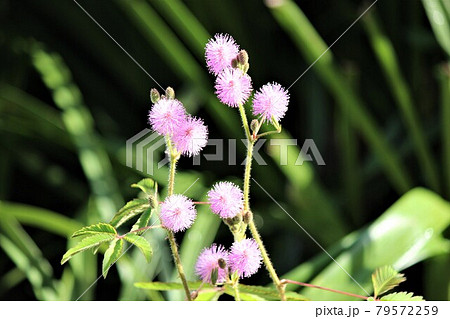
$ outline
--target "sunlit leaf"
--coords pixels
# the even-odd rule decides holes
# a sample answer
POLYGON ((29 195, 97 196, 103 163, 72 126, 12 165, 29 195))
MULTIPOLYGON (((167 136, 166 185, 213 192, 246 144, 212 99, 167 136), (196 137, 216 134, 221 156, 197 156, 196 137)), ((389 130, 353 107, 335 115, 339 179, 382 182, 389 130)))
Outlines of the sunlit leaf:
POLYGON ((147 199, 134 199, 130 201, 116 213, 110 223, 113 227, 118 227, 130 219, 144 212, 148 208, 150 207, 149 203, 147 199))
POLYGON ((374 291, 375 298, 394 288, 406 280, 403 274, 399 273, 391 266, 384 266, 377 269, 372 275, 372 280, 374 291))
POLYGON ((99 233, 85 238, 81 241, 74 247, 68 250, 64 255, 61 261, 61 264, 64 264, 66 262, 76 254, 83 251, 96 246, 101 243, 111 240, 115 237, 115 235, 110 233, 99 233))
POLYGON ((108 224, 104 223, 100 223, 92 225, 91 225, 84 227, 77 231, 73 233, 72 237, 76 237, 81 236, 92 234, 107 233, 111 234, 116 235, 117 233, 114 227, 108 224))
POLYGON ((413 293, 401 292, 395 292, 397 293, 392 293, 384 296, 379 299, 382 301, 424 301, 424 300, 422 296, 413 296, 413 293))
POLYGON ((111 242, 109 247, 106 251, 104 255, 102 267, 103 277, 106 278, 108 272, 110 267, 116 262, 121 255, 123 248, 123 240, 118 238, 116 238, 111 242))
POLYGON ((148 263, 149 262, 150 262, 152 255, 152 249, 150 243, 144 238, 133 233, 129 233, 125 235, 124 239, 126 240, 137 247, 138 247, 145 257, 148 263))

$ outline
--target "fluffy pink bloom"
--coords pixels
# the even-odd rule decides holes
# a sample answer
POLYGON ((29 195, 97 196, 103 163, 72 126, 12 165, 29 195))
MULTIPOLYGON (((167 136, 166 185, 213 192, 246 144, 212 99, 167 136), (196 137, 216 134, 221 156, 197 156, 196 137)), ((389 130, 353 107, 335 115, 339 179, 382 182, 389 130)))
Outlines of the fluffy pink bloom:
POLYGON ((160 215, 160 219, 163 226, 175 232, 181 231, 189 228, 193 223, 196 217, 197 212, 192 201, 185 196, 178 194, 168 196, 165 200, 161 205, 160 215))
POLYGON ((253 101, 253 115, 260 115, 267 121, 271 121, 272 117, 277 121, 284 117, 286 112, 289 101, 289 95, 287 91, 280 84, 276 83, 268 83, 255 93, 253 101))
POLYGON ((174 129, 178 127, 185 121, 186 117, 186 112, 184 107, 182 103, 175 99, 169 99, 163 98, 153 105, 152 109, 149 113, 149 122, 151 125, 153 130, 162 135, 172 134, 174 129))
POLYGON ((208 138, 208 130, 201 119, 193 117, 189 117, 184 121, 182 122, 180 126, 174 129, 174 133, 172 139, 177 150, 181 152, 184 155, 190 156, 194 155, 198 155, 204 146, 206 146, 208 138))
POLYGON ((243 193, 239 187, 234 184, 230 182, 218 182, 208 193, 208 197, 210 205, 212 212, 218 215, 222 218, 231 218, 236 216, 243 208, 243 193))
POLYGON ((250 76, 248 74, 244 74, 241 69, 236 69, 229 67, 221 72, 217 78, 215 84, 216 93, 220 101, 225 104, 232 107, 236 107, 240 104, 243 104, 249 97, 252 91, 252 85, 250 76))
POLYGON ((249 277, 257 272, 261 264, 262 259, 260 251, 257 244, 254 239, 245 239, 239 242, 234 242, 231 248, 231 251, 228 257, 229 265, 232 272, 237 272, 241 278, 245 277, 249 277))
POLYGON ((209 248, 204 248, 198 257, 197 262, 195 267, 197 275, 201 277, 202 281, 208 283, 212 283, 211 279, 211 275, 214 269, 218 269, 218 274, 217 283, 223 283, 226 279, 228 271, 228 266, 223 269, 219 267, 218 261, 221 257, 227 264, 228 258, 228 253, 223 246, 214 244, 209 248))
POLYGON ((231 66, 231 61, 238 55, 239 48, 234 39, 229 35, 215 34, 214 39, 210 39, 206 46, 205 55, 207 66, 210 72, 211 73, 217 76, 221 71, 227 67, 231 66))

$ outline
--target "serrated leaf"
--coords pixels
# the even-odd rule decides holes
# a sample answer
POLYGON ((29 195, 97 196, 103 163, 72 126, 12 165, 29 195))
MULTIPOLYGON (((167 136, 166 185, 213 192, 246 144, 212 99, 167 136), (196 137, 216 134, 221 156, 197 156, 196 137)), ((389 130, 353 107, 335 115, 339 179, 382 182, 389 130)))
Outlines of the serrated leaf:
MULTIPOLYGON (((277 290, 273 288, 264 287, 260 286, 251 286, 239 284, 240 295, 242 300, 279 300, 279 295, 277 290)), ((161 291, 176 290, 180 290, 184 288, 181 283, 150 282, 138 282, 140 283, 135 283, 135 287, 143 289, 156 290, 161 291)), ((293 292, 286 292, 287 300, 296 301, 301 301, 310 300, 297 293, 293 292)), ((189 282, 188 285, 191 290, 198 289, 201 285, 203 289, 207 289, 214 288, 214 286, 207 284, 203 284, 203 286, 201 282, 189 282)), ((234 296, 234 291, 232 287, 228 285, 225 285, 225 293, 234 296)))
MULTIPOLYGON (((263 298, 266 299, 279 300, 280 296, 278 290, 274 288, 270 288, 261 286, 253 286, 241 284, 239 284, 239 289, 241 293, 245 293, 258 296, 263 298)), ((310 300, 305 297, 297 293, 293 292, 286 292, 286 296, 287 300, 297 301, 301 301, 310 300)))
POLYGON ((374 289, 374 296, 375 298, 380 295, 392 289, 397 286, 402 282, 406 280, 403 274, 398 273, 392 266, 384 266, 377 269, 372 275, 372 281, 374 289))
POLYGON ((85 238, 81 241, 74 247, 68 250, 64 255, 61 261, 61 264, 64 264, 66 262, 76 254, 83 251, 96 246, 101 243, 111 240, 115 237, 115 235, 110 233, 99 233, 85 238))
MULTIPOLYGON (((133 226, 131 230, 131 231, 135 231, 142 228, 147 227, 150 220, 152 214, 152 210, 151 208, 147 208, 142 214, 139 218, 138 220, 133 226)), ((136 232, 136 234, 140 235, 144 232, 142 231, 138 231, 140 232, 136 232)))
POLYGON ((104 255, 103 261, 102 268, 103 277, 106 278, 108 272, 110 267, 116 262, 121 255, 123 248, 123 240, 121 239, 115 238, 110 244, 104 255))
POLYGON ((99 224, 95 224, 84 227, 77 231, 73 233, 72 237, 84 236, 85 235, 103 233, 108 233, 116 235, 117 234, 116 229, 112 226, 108 224, 104 223, 97 223, 99 224))
POLYGON ((392 293, 384 296, 379 300, 383 301, 425 301, 422 296, 413 296, 413 293, 403 292, 395 292, 397 293, 392 293))
POLYGON ((130 185, 132 186, 130 187, 142 189, 140 190, 148 195, 154 195, 156 191, 157 187, 157 184, 153 179, 149 178, 145 178, 143 179, 137 183, 130 185))
POLYGON ((130 201, 116 213, 112 220, 111 219, 110 225, 117 227, 121 226, 124 223, 130 219, 144 212, 150 206, 147 199, 134 199, 130 201))
POLYGON ((150 243, 144 238, 133 233, 129 233, 124 236, 125 241, 126 240, 137 247, 138 247, 145 257, 148 263, 149 262, 150 262, 152 255, 152 249, 150 243))

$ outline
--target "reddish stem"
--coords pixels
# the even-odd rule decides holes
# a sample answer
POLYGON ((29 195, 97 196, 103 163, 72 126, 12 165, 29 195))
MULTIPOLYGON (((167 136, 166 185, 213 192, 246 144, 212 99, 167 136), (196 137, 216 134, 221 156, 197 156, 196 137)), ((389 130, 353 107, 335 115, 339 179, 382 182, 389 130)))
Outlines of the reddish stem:
POLYGON ((347 292, 342 291, 324 287, 319 286, 311 284, 300 282, 295 281, 287 279, 284 279, 280 282, 285 283, 296 284, 296 285, 308 287, 315 288, 328 291, 345 295, 363 299, 367 301, 369 297, 364 296, 347 292))

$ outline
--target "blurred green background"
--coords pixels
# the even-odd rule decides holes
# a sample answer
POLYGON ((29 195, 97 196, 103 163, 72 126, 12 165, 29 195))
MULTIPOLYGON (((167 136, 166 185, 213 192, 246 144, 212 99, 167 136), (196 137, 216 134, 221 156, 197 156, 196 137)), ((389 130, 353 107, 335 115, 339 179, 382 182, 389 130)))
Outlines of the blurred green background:
MULTIPOLYGON (((365 289, 370 290, 370 275, 374 269, 387 263, 404 272, 409 280, 400 287, 433 300, 450 300, 449 250, 450 188, 450 0, 380 0, 290 89, 291 101, 280 138, 297 138, 300 147, 289 147, 288 165, 280 165, 279 147, 266 147, 261 153, 269 165, 254 167, 253 176, 365 289), (304 139, 313 139, 325 161, 325 167, 307 161, 301 167, 294 164, 304 139)), ((128 186, 145 175, 126 166, 125 141, 148 126, 149 89, 157 86, 72 0, 0 0, 0 300, 180 300, 182 294, 141 290, 133 286, 138 281, 175 281, 176 277, 163 232, 153 231, 145 235, 153 243, 154 257, 149 265, 133 248, 110 270, 108 278, 96 280, 101 273, 101 257, 88 253, 78 255, 62 268, 60 258, 73 241, 67 238, 82 225, 110 220, 117 209, 137 193, 128 186)), ((204 45, 214 33, 229 33, 250 54, 250 71, 255 89, 272 80, 288 87, 371 5, 372 1, 287 0, 253 1, 150 0, 78 1, 163 87, 172 86, 189 111, 205 119, 212 138, 243 139, 237 111, 220 104, 214 95, 214 78, 207 73, 204 60, 204 45)), ((282 277, 362 294, 361 289, 253 182, 251 200, 258 225, 277 270, 282 277)), ((227 228, 205 207, 200 207, 197 221, 189 231, 177 237, 188 278, 195 281, 193 269, 198 252, 213 241, 229 246, 233 240, 227 228)), ((182 158, 175 191, 182 192, 199 179, 185 194, 200 201, 214 182, 225 178, 239 183, 243 166, 202 160, 200 167, 182 158)), ((299 292, 314 300, 348 300, 346 296, 304 289, 299 292)), ((263 270, 243 283, 269 285, 271 279, 263 270)), ((167 168, 160 168, 153 176, 164 193, 167 182, 167 168)), ((245 147, 238 142, 237 164, 244 158, 245 147)), ((212 153, 215 149, 207 147, 204 153, 212 153)))

